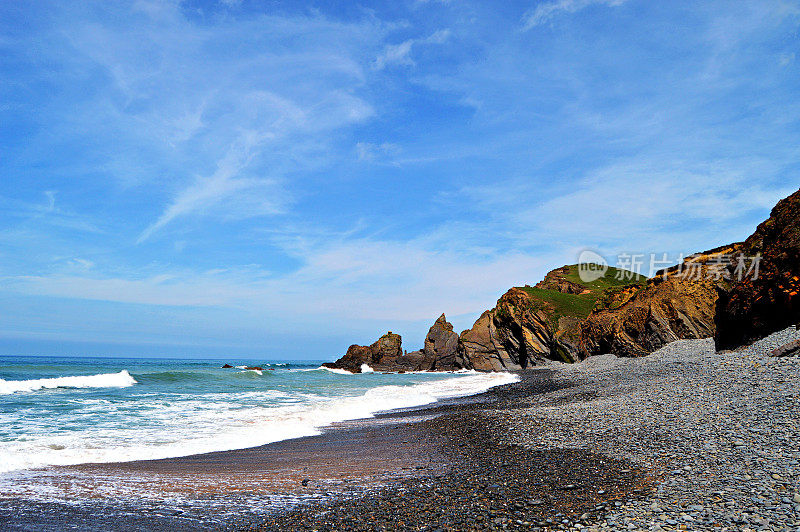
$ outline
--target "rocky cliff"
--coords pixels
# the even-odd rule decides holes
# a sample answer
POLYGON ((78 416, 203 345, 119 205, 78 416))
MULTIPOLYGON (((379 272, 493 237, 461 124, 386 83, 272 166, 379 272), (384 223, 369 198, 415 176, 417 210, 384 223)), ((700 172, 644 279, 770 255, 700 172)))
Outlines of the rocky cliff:
POLYGON ((485 311, 471 328, 457 335, 444 315, 440 316, 429 330, 422 350, 403 354, 399 341, 388 349, 379 348, 388 341, 386 335, 370 346, 351 346, 344 357, 328 366, 359 372, 363 363, 378 371, 402 371, 475 369, 482 371, 519 370, 546 360, 573 362, 581 358, 580 339, 580 324, 589 314, 597 301, 607 289, 614 287, 639 287, 645 282, 644 277, 612 268, 602 277, 587 283, 580 279, 576 265, 562 267, 547 274, 544 280, 533 287, 529 286, 512 288, 500 298, 493 309, 485 311))
POLYGON ((459 350, 462 359, 478 370, 496 370, 521 369, 548 359, 574 363, 581 358, 579 324, 588 316, 599 297, 610 287, 637 286, 644 282, 644 277, 610 267, 603 277, 587 283, 579 278, 577 265, 568 265, 549 272, 542 281, 533 287, 528 286, 512 288, 499 299, 495 308, 483 313, 473 327, 461 333, 459 350))
POLYGON ((731 279, 729 289, 721 294, 717 312, 717 327, 715 339, 718 349, 734 348, 791 325, 800 323, 800 230, 800 189, 793 194, 779 202, 772 210, 769 218, 758 226, 756 230, 740 247, 738 253, 732 254, 728 263, 727 274, 731 279), (759 256, 758 271, 746 272, 739 281, 742 265, 740 258, 745 260, 744 267, 749 270, 753 265, 751 258, 759 256))
POLYGON ((641 286, 607 290, 598 300, 592 312, 579 326, 580 346, 582 357, 609 353, 629 357, 644 356, 675 340, 707 338, 713 336, 716 330, 715 320, 717 303, 721 292, 726 289, 726 282, 722 276, 717 277, 710 269, 738 248, 736 244, 693 255, 681 264, 660 272, 641 286))
POLYGON ((643 288, 616 293, 612 290, 605 294, 591 314, 581 325, 581 349, 584 355, 612 353, 622 356, 643 356, 677 339, 714 337, 718 349, 736 348, 800 321, 800 190, 780 201, 773 209, 769 218, 758 226, 755 232, 742 243, 735 243, 694 255, 682 263, 658 274, 643 288))
POLYGON ((573 362, 587 356, 612 353, 622 356, 644 356, 674 340, 714 337, 719 349, 736 347, 792 324, 800 324, 800 190, 775 205, 770 216, 747 240, 696 254, 648 279, 624 270, 609 268, 600 278, 587 282, 580 279, 577 264, 551 270, 538 285, 512 288, 501 297, 494 308, 484 312, 471 328, 457 335, 443 314, 429 330, 422 350, 403 354, 399 335, 387 334, 370 346, 351 346, 346 355, 330 366, 358 372, 363 364, 382 371, 475 369, 485 371, 518 370, 548 360, 573 362))

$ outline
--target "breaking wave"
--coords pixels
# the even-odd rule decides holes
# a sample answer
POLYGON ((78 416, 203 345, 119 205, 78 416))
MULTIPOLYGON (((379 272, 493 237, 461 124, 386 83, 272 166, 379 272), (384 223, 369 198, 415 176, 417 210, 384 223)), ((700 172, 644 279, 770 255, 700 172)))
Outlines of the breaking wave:
POLYGON ((44 389, 67 388, 117 388, 133 386, 137 381, 125 369, 117 373, 101 374, 85 376, 73 376, 15 381, 0 379, 0 395, 6 395, 19 392, 30 392, 44 389))
MULTIPOLYGON (((140 398, 140 406, 150 419, 134 424, 108 424, 98 440, 95 426, 76 432, 54 432, 46 429, 28 438, 0 444, 0 473, 52 465, 66 465, 93 462, 111 462, 165 458, 258 446, 276 441, 320 434, 323 428, 336 422, 371 417, 379 412, 425 405, 441 399, 481 393, 493 387, 516 381, 518 377, 509 373, 483 373, 447 377, 443 379, 407 385, 381 385, 354 396, 315 396, 290 390, 269 392, 280 397, 264 396, 262 406, 238 407, 228 399, 226 394, 219 394, 188 401, 176 401, 149 394, 140 398), (271 401, 285 397, 291 402, 277 405, 271 401)), ((1 393, 9 393, 2 386, 14 385, 16 390, 63 386, 130 386, 136 382, 125 370, 115 374, 8 382, 0 382, 1 393)), ((130 414, 130 405, 116 405, 106 400, 98 399, 96 405, 84 399, 85 409, 94 408, 91 414, 127 418, 130 414)))

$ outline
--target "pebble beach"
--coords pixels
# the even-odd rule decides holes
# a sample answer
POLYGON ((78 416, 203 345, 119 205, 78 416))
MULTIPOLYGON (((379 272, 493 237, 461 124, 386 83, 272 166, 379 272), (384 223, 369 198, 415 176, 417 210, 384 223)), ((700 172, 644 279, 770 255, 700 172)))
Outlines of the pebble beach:
POLYGON ((408 479, 366 492, 362 496, 294 509, 243 527, 256 530, 296 529, 301 530, 564 530, 586 532, 605 530, 673 530, 776 531, 800 530, 800 410, 800 357, 771 358, 768 351, 800 337, 792 327, 737 351, 715 352, 712 339, 674 342, 645 358, 625 359, 607 355, 573 365, 557 364, 521 373, 522 381, 498 388, 459 404, 427 409, 431 419, 410 424, 409 430, 427 446, 435 445, 450 462, 437 469, 438 475, 408 479))

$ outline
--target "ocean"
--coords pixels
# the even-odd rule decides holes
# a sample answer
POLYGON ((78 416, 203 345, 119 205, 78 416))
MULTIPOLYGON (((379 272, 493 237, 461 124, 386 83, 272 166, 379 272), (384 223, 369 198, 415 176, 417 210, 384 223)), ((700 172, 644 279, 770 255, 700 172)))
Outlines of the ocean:
POLYGON ((370 417, 379 412, 424 405, 440 399, 471 395, 516 380, 511 374, 470 372, 385 374, 370 372, 355 374, 321 368, 319 362, 298 361, 268 362, 249 360, 236 362, 238 367, 222 369, 223 361, 196 360, 53 357, 0 357, 0 483, 12 492, 22 491, 20 472, 57 466, 170 458, 219 451, 248 448, 282 440, 318 434, 327 426, 336 422, 370 417), (264 370, 247 370, 244 366, 257 366, 264 370))

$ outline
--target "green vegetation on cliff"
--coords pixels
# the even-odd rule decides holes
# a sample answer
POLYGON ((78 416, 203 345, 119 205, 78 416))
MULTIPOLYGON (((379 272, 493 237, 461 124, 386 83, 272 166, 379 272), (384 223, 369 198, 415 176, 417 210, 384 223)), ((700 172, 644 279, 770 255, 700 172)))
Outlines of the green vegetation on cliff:
POLYGON ((533 287, 528 286, 519 288, 531 297, 531 305, 537 310, 542 310, 549 315, 549 320, 554 326, 554 330, 558 330, 558 322, 561 317, 573 317, 579 319, 584 319, 590 314, 596 303, 607 291, 618 291, 625 287, 645 286, 647 277, 628 271, 609 267, 604 276, 591 282, 585 282, 579 277, 578 265, 569 265, 549 272, 544 280, 533 287))

